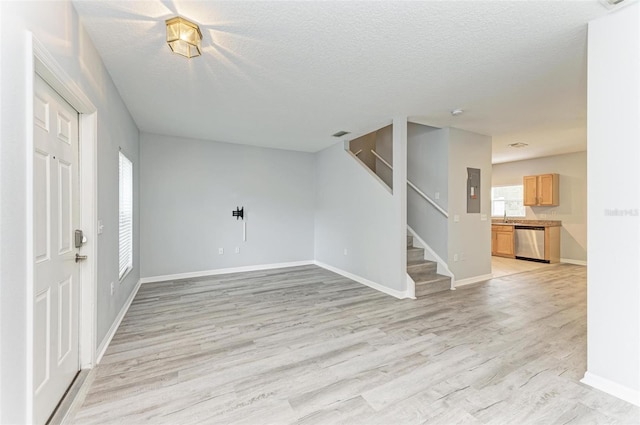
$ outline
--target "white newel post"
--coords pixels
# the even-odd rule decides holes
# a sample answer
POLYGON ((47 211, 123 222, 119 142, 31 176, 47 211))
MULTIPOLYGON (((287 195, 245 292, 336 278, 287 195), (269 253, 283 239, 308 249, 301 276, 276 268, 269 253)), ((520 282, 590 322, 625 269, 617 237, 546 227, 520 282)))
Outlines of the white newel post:
POLYGON ((407 257, 406 246, 407 222, 407 116, 401 116, 393 118, 393 192, 394 204, 396 211, 397 234, 396 243, 400 262, 399 279, 403 290, 407 291, 406 268, 407 257))

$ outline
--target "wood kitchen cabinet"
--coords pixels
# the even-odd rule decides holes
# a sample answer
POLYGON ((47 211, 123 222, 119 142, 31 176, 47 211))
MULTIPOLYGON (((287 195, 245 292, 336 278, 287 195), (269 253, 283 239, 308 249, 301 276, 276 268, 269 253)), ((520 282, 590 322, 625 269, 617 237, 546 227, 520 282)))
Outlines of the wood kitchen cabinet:
POLYGON ((514 226, 506 225, 492 225, 492 255, 513 258, 515 258, 514 243, 514 226))
POLYGON ((559 206, 559 174, 542 174, 544 175, 526 176, 523 178, 524 194, 524 206, 559 206))
POLYGON ((545 260, 551 263, 556 263, 560 262, 560 239, 561 227, 545 227, 545 260))

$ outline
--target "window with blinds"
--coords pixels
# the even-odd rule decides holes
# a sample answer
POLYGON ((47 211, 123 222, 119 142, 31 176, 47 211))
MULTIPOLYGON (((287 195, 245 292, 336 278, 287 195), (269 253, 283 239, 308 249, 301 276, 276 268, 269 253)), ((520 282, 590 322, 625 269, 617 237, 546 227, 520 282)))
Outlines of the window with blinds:
POLYGON ((132 163, 121 151, 119 154, 119 279, 121 279, 132 269, 133 263, 133 168, 132 163))
POLYGON ((492 209, 492 217, 502 217, 506 216, 511 217, 525 217, 526 213, 523 201, 523 185, 515 185, 511 186, 506 186, 492 187, 491 193, 492 209))

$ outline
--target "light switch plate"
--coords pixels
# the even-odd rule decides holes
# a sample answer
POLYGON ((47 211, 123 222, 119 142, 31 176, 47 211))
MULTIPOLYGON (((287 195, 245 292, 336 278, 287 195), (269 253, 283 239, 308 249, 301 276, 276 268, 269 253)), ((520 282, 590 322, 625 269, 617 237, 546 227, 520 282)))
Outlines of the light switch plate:
POLYGON ((481 221, 487 221, 487 214, 481 214, 481 221))
POLYGON ((460 216, 456 214, 455 214, 453 218, 454 218, 454 222, 459 222, 460 220, 460 216))

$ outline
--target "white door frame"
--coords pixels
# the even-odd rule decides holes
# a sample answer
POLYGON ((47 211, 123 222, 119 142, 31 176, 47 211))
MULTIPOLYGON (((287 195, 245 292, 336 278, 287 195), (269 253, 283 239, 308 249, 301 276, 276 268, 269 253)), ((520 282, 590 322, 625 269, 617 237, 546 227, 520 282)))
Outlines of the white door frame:
POLYGON ((27 217, 27 292, 27 385, 27 423, 33 422, 34 405, 33 368, 34 355, 33 351, 34 313, 34 253, 33 158, 33 115, 34 79, 36 72, 73 107, 79 112, 79 168, 80 225, 87 238, 87 242, 83 247, 83 253, 89 257, 83 263, 80 270, 79 343, 79 353, 80 369, 91 369, 96 363, 96 342, 97 320, 96 312, 97 254, 97 109, 84 92, 34 36, 28 31, 26 43, 27 58, 26 71, 26 147, 27 153, 25 166, 27 185, 26 189, 27 217))

